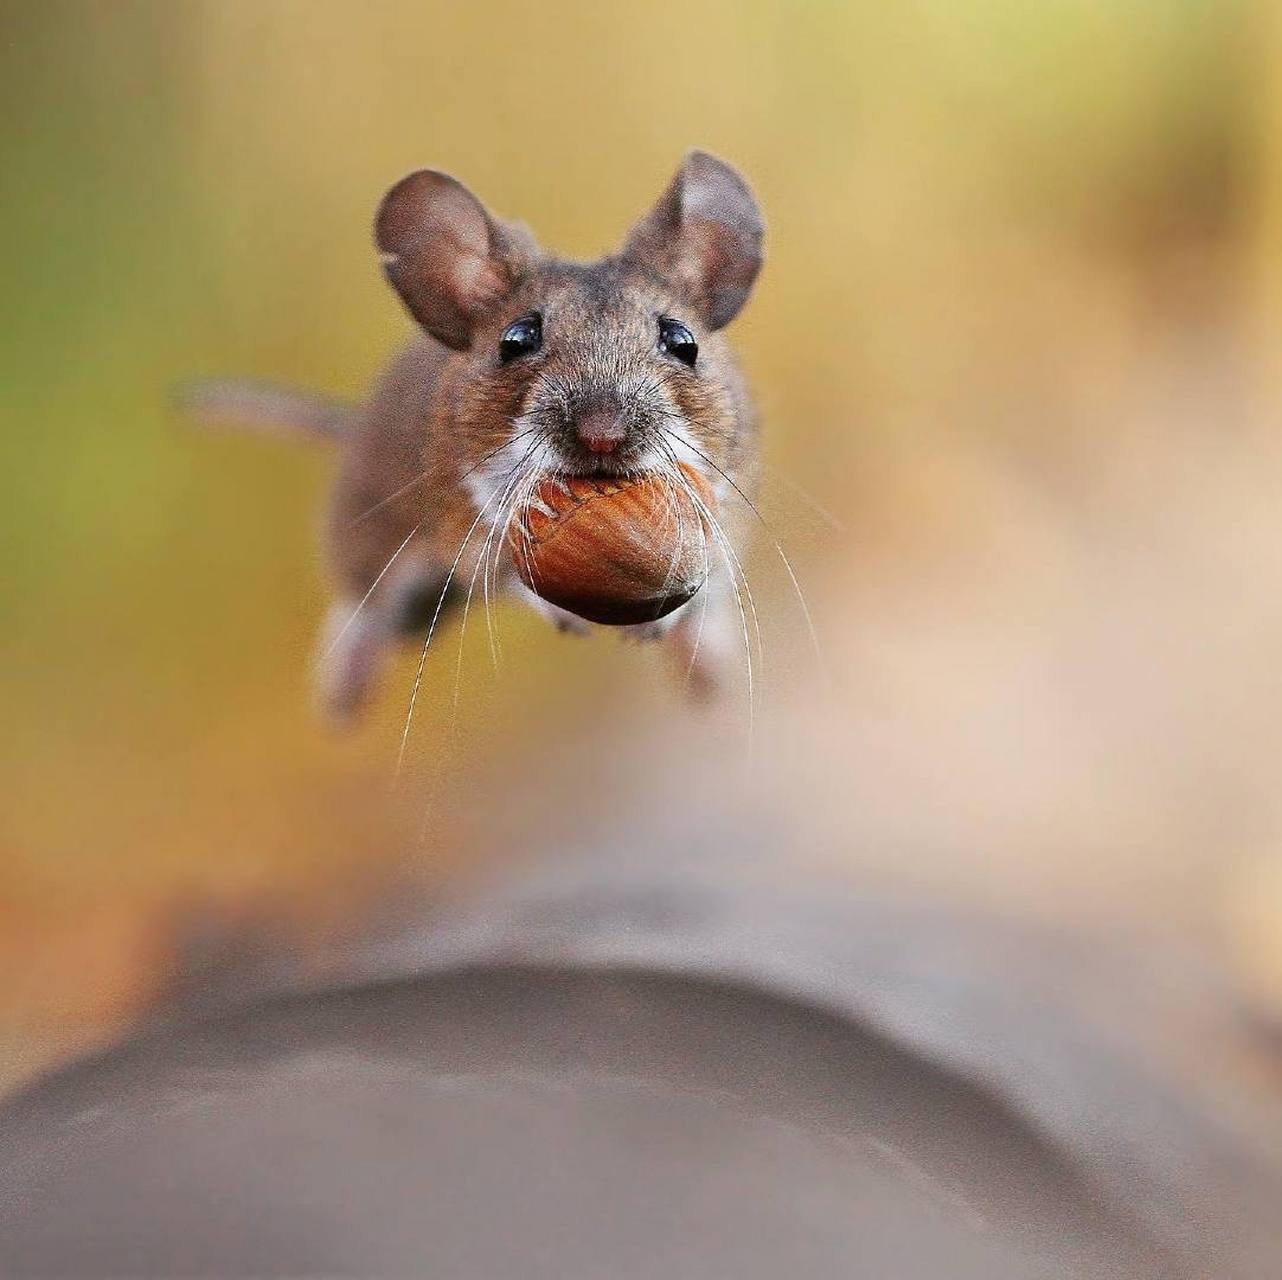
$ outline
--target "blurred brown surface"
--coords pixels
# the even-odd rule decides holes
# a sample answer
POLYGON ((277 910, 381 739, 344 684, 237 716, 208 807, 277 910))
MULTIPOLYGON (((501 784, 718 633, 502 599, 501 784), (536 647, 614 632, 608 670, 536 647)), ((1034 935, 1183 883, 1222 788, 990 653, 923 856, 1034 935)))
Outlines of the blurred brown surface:
MULTIPOLYGON (((1275 1094, 1252 1086, 1226 1050, 1241 1039, 1216 968, 1178 938, 1065 928, 853 881, 822 833, 802 830, 768 793, 726 808, 710 793, 659 808, 642 796, 580 813, 575 837, 541 858, 429 906, 398 898, 322 949, 292 949, 269 920, 187 952, 181 984, 124 1043, 45 1079, 0 1107, 0 1265, 23 1274, 198 1274, 671 1275, 937 1276, 1269 1280, 1282 1247, 1282 1121, 1275 1094)), ((556 763, 594 774, 582 746, 556 763)))
MULTIPOLYGON (((1267 0, 1212 4, 662 5, 639 11, 574 2, 534 18, 527 8, 378 3, 84 3, 6 5, 0 86, 0 266, 9 287, 0 361, 6 562, 0 893, 0 1077, 13 1081, 126 1020, 164 980, 173 920, 263 911, 306 941, 342 928, 390 880, 433 886, 482 856, 575 837, 582 812, 638 791, 678 810, 692 787, 734 806, 766 794, 796 839, 862 879, 1066 927, 1180 938, 1222 968, 1249 1019, 1282 1013, 1282 815, 1278 809, 1282 544, 1276 364, 1282 249, 1282 27, 1267 0), (728 156, 752 178, 771 223, 762 289, 735 331, 763 405, 769 470, 762 511, 794 557, 822 638, 825 686, 781 568, 764 537, 750 568, 766 634, 750 783, 742 692, 707 722, 689 723, 653 655, 603 639, 574 643, 516 612, 499 616, 506 660, 495 673, 478 619, 464 649, 455 722, 456 633, 445 636, 416 711, 410 776, 389 790, 413 664, 359 737, 328 740, 308 718, 305 676, 322 597, 311 541, 326 462, 283 442, 192 435, 164 412, 165 389, 190 374, 232 371, 357 393, 405 331, 367 242, 370 211, 390 180, 423 162, 456 171, 499 211, 525 218, 552 246, 587 255, 616 240, 685 148, 696 143, 728 156), (724 778, 671 766, 710 753, 724 759, 724 778)), ((1237 1023, 1212 1050, 1267 1095, 1279 1082, 1265 1042, 1241 1049, 1237 1023)))

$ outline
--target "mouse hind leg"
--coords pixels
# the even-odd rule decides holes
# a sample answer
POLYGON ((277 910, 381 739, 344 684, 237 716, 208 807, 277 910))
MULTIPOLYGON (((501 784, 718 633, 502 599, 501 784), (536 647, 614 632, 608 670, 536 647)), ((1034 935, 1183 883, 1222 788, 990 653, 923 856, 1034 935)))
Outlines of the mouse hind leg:
POLYGON ((377 609, 362 608, 359 600, 343 598, 331 603, 321 634, 314 662, 314 690, 318 711, 335 726, 354 721, 362 710, 383 667, 390 638, 385 619, 377 609))
POLYGON ((418 558, 365 596, 343 595, 331 605, 320 637, 314 668, 315 695, 321 713, 337 725, 357 720, 371 696, 386 665, 389 653, 405 640, 425 641, 429 633, 438 634, 448 616, 456 610, 465 594, 450 576, 447 568, 418 558))

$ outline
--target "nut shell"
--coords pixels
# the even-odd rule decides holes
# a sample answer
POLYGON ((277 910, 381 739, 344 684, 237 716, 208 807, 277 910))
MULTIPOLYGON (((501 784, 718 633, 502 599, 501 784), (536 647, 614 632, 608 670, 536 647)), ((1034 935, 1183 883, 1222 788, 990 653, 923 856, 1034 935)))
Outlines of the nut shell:
MULTIPOLYGON (((690 496, 668 478, 653 473, 638 478, 547 476, 538 485, 523 525, 513 520, 508 536, 513 560, 521 579, 540 597, 589 621, 610 625, 629 625, 657 620, 691 599, 705 583, 709 564, 704 517, 690 496)), ((682 466, 681 471, 708 510, 715 501, 705 480, 695 470, 682 466)))

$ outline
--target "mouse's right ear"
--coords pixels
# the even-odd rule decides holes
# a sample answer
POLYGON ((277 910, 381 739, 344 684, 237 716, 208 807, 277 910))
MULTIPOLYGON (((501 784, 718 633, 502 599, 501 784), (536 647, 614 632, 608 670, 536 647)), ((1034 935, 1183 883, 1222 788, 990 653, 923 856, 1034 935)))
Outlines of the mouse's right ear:
POLYGON ((633 228, 621 254, 676 286, 689 300, 711 330, 719 329, 729 323, 745 304, 762 263, 763 220, 750 187, 736 170, 715 156, 696 150, 687 154, 673 179, 653 209, 633 228))
POLYGON ((374 223, 375 240, 387 277, 412 315, 433 336, 454 350, 466 349, 477 321, 509 292, 528 264, 529 248, 490 215, 468 189, 448 175, 431 169, 409 173, 389 190, 380 204, 374 223))

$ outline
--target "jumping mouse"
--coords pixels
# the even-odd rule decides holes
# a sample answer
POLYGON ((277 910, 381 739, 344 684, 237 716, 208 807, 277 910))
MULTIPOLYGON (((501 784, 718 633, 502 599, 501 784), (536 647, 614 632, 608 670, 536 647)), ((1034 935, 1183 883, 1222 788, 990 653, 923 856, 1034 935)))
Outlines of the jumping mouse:
POLYGON ((327 553, 337 591, 319 647, 317 679, 320 702, 335 717, 351 716, 364 705, 388 648, 399 638, 422 637, 447 607, 481 579, 487 591, 515 592, 564 630, 586 630, 589 624, 535 596, 492 545, 522 475, 629 476, 691 468, 717 497, 721 514, 707 584, 696 598, 659 621, 627 630, 666 641, 695 691, 715 689, 742 638, 735 568, 757 465, 756 424, 745 384, 722 331, 744 306, 762 262, 763 221, 750 189, 735 169, 708 153, 690 152, 655 205, 634 227, 618 252, 586 265, 544 254, 524 227, 497 220, 458 180, 432 169, 412 172, 387 191, 375 217, 374 236, 386 276, 421 330, 357 407, 294 391, 216 382, 197 385, 185 400, 201 418, 281 425, 333 437, 341 454, 326 526, 327 553))

